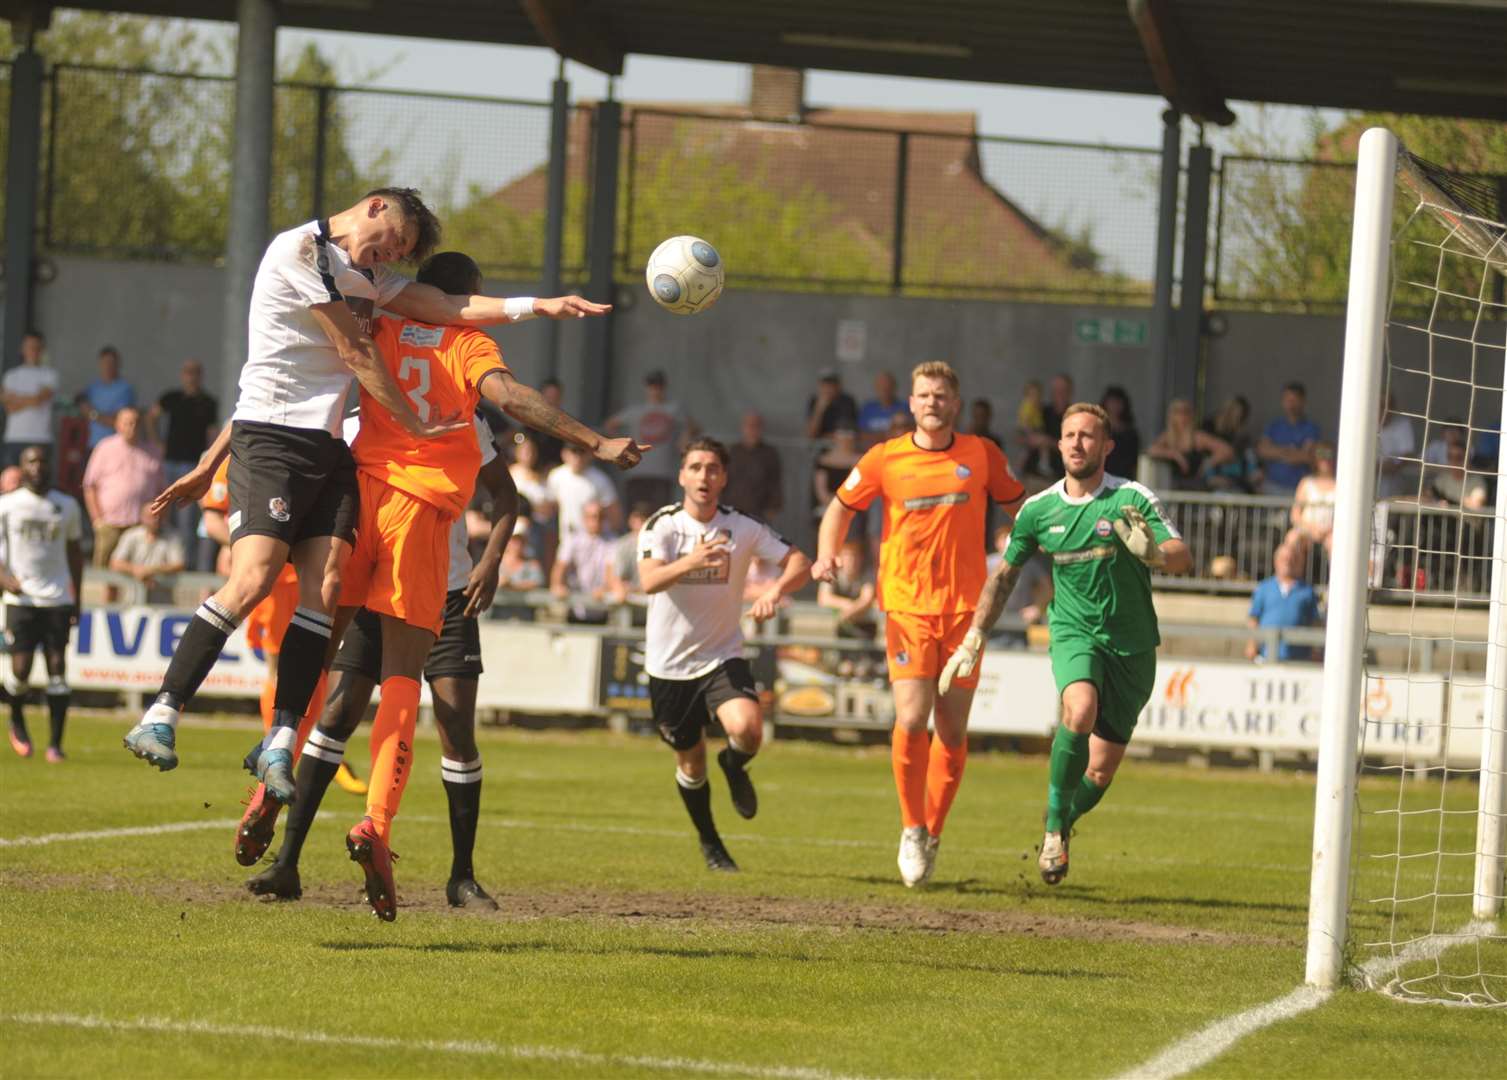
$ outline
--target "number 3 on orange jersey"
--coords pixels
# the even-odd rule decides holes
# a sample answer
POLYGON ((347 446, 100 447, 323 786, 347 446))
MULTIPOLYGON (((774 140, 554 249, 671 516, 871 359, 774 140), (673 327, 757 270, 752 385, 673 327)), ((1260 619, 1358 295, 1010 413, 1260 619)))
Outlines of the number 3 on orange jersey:
POLYGON ((428 422, 430 418, 430 406, 425 396, 431 387, 430 361, 426 358, 404 356, 401 360, 398 376, 400 383, 406 383, 411 373, 417 374, 417 385, 409 387, 405 386, 405 390, 421 422, 428 422))

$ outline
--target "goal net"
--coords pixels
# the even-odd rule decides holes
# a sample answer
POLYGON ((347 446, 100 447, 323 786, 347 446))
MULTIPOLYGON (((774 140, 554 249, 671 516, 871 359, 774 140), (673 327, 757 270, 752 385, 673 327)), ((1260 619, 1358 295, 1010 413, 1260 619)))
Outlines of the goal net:
POLYGON ((1503 387, 1507 372, 1507 231, 1496 183, 1461 177, 1409 155, 1389 133, 1375 128, 1362 141, 1347 323, 1336 515, 1326 647, 1326 680, 1311 892, 1308 979, 1319 986, 1362 985, 1411 1001, 1507 1008, 1507 914, 1502 910, 1507 843, 1507 485, 1502 482, 1503 387))

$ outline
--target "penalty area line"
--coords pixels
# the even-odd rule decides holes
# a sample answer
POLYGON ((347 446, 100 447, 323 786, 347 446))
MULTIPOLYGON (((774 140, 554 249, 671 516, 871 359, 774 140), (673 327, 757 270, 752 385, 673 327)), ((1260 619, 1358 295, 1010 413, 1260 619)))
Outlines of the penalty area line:
MULTIPOLYGON (((1117 1075, 1113 1080, 1173 1080, 1216 1059, 1245 1037, 1271 1025, 1296 1017, 1321 1005, 1331 997, 1333 992, 1310 986, 1301 986, 1281 997, 1216 1021, 1168 1047, 1149 1060, 1117 1075)), ((1436 958, 1448 949, 1461 943, 1461 938, 1471 933, 1478 924, 1471 923, 1451 934, 1438 934, 1419 939, 1390 955, 1374 959, 1361 967, 1362 974, 1371 983, 1385 978, 1398 968, 1411 962, 1436 958)))
POLYGON ((676 1057, 597 1053, 561 1047, 503 1044, 485 1040, 406 1039, 388 1036, 356 1035, 282 1029, 273 1027, 149 1018, 113 1019, 89 1015, 46 1013, 0 1014, 0 1023, 115 1032, 139 1032, 257 1039, 316 1045, 443 1053, 563 1063, 601 1069, 630 1067, 681 1073, 759 1077, 771 1080, 858 1080, 821 1069, 791 1066, 769 1066, 676 1057))
POLYGON ((217 819, 211 820, 166 823, 150 826, 133 826, 63 833, 56 833, 6 838, 0 838, 0 848, 36 846, 44 846, 57 843, 188 832, 205 830, 234 828, 240 819, 217 819))

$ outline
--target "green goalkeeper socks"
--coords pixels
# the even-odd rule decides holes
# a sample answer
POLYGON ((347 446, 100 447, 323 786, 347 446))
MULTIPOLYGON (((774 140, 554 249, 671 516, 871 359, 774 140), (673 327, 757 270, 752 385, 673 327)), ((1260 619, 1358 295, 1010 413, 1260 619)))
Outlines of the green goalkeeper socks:
POLYGON ((1046 821, 1046 832, 1062 832, 1071 812, 1075 795, 1084 776, 1089 758, 1089 734, 1076 734, 1060 724, 1054 736, 1049 764, 1049 786, 1046 821))
POLYGON ((1102 798, 1107 788, 1098 786, 1085 774, 1082 778, 1073 797, 1072 804, 1065 823, 1068 830, 1072 829, 1076 821, 1093 809, 1102 798))

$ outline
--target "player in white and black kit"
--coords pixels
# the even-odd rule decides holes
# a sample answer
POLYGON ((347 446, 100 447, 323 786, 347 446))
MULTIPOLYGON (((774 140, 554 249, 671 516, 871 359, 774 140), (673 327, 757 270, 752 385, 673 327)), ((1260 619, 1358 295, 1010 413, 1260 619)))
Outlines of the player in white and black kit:
POLYGON ((83 564, 81 512, 76 499, 52 487, 48 447, 34 444, 21 452, 22 487, 0 497, 0 588, 4 589, 11 664, 3 676, 3 696, 10 705, 10 743, 22 758, 34 753, 22 713, 36 648, 42 645, 49 678, 46 694, 50 717, 50 735, 46 758, 54 763, 63 761, 62 740, 71 694, 66 679, 65 654, 72 626, 76 624, 83 564))
POLYGON ((780 565, 782 575, 753 604, 749 614, 759 622, 774 616, 783 597, 800 589, 809 579, 810 560, 762 522, 717 502, 727 482, 728 451, 720 442, 705 437, 691 441, 684 450, 678 480, 685 493, 683 504, 663 507, 646 522, 639 536, 641 586, 649 596, 645 660, 655 724, 676 755, 676 787, 698 832, 703 855, 710 870, 737 870, 714 825, 706 763, 705 729, 715 717, 727 733, 728 745, 717 755, 738 814, 748 819, 757 812, 756 793, 745 769, 762 744, 763 723, 755 682, 743 654, 742 597, 750 562, 755 558, 780 565))
MULTIPOLYGON (((431 438, 457 429, 451 417, 422 420, 386 365, 370 333, 376 307, 434 325, 483 325, 516 321, 538 315, 572 319, 610 310, 575 297, 506 299, 448 294, 431 285, 411 282, 386 267, 393 261, 424 258, 438 242, 439 223, 412 189, 382 188, 339 214, 286 231, 272 240, 256 274, 249 316, 249 348, 233 422, 190 473, 172 485, 153 505, 160 510, 206 492, 221 458, 229 451, 231 568, 227 584, 201 605, 180 641, 156 700, 124 740, 127 749, 165 772, 177 766, 175 731, 180 712, 190 701, 239 622, 271 589, 283 565, 291 560, 298 572, 300 596, 279 656, 273 726, 245 761, 273 798, 286 803, 293 795, 292 759, 297 729, 325 662, 343 566, 350 554, 358 507, 355 464, 340 434, 341 411, 353 374, 372 398, 413 435, 431 438)), ((626 453, 636 463, 638 450, 630 441, 626 453)))
MULTIPOLYGON (((495 910, 496 904, 475 880, 473 857, 481 797, 482 763, 475 741, 475 713, 478 684, 483 671, 478 615, 490 608, 497 588, 500 557, 517 519, 518 496, 505 460, 499 458, 487 424, 478 416, 475 421, 483 459, 477 481, 491 494, 493 524, 485 550, 473 567, 464 515, 451 528, 449 573, 443 627, 424 664, 442 749, 441 776, 447 797, 452 837, 452 864, 445 892, 451 906, 495 910)), ((327 789, 343 761, 345 745, 364 716, 382 673, 382 640, 379 616, 363 607, 346 631, 331 668, 332 681, 323 716, 307 740, 296 772, 296 793, 280 849, 272 865, 246 882, 253 894, 296 900, 302 895, 298 866, 302 847, 327 789)))

